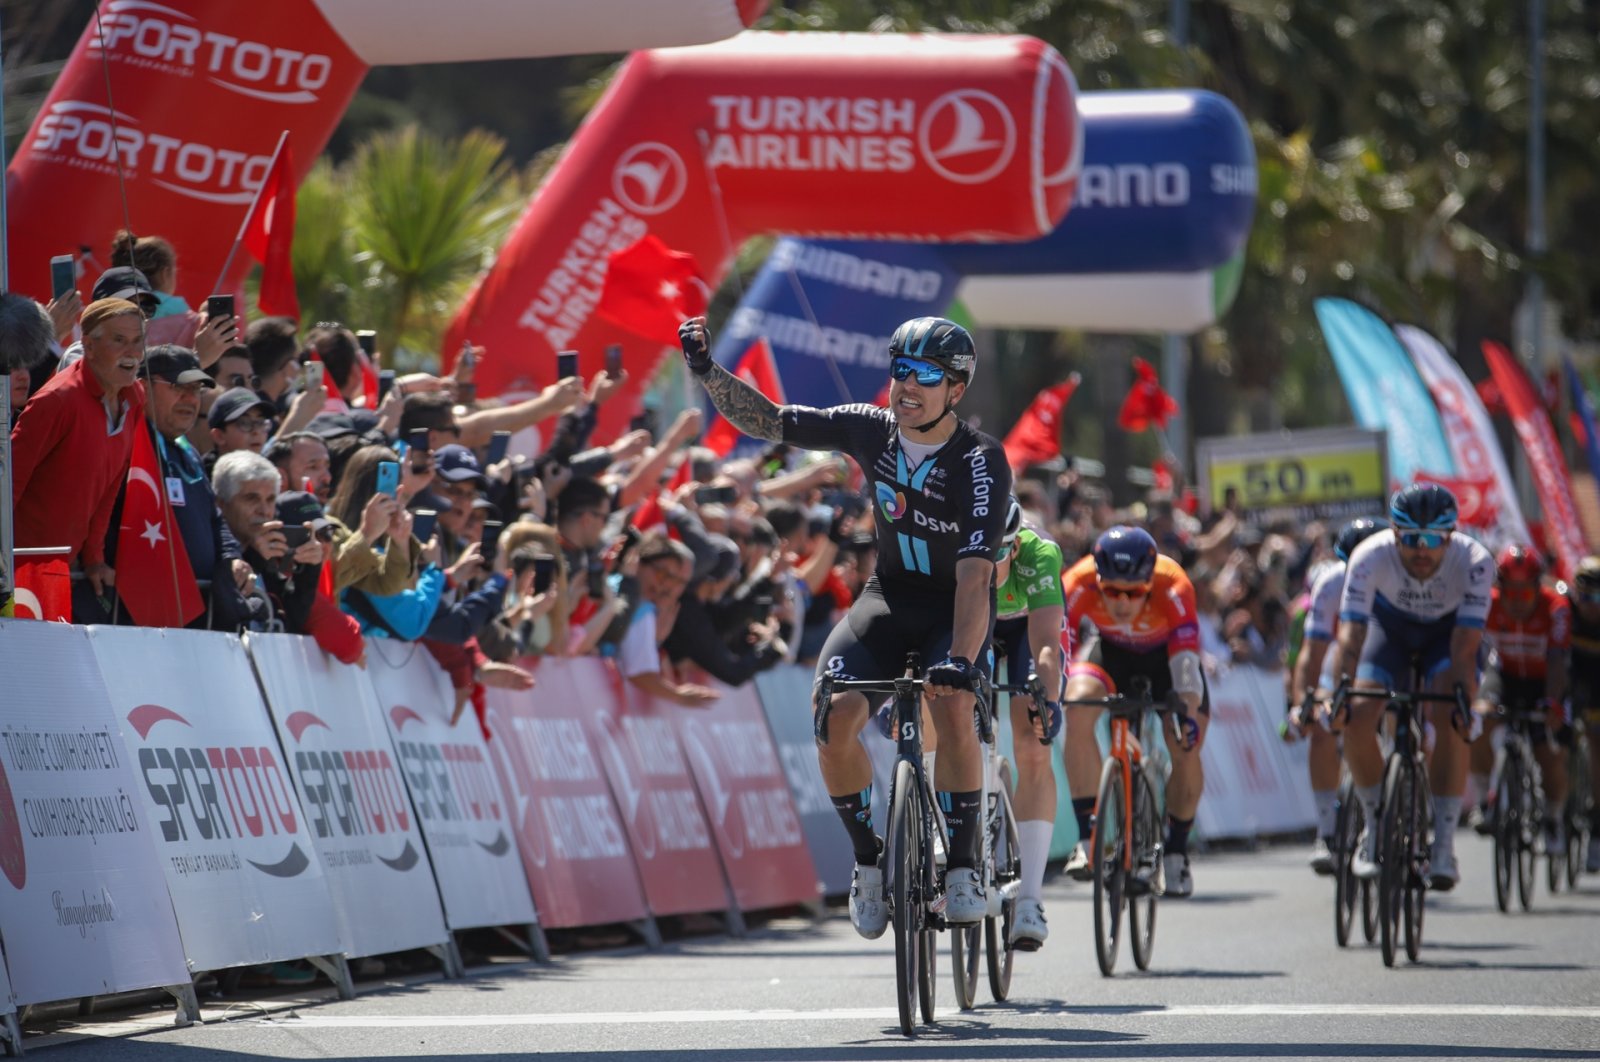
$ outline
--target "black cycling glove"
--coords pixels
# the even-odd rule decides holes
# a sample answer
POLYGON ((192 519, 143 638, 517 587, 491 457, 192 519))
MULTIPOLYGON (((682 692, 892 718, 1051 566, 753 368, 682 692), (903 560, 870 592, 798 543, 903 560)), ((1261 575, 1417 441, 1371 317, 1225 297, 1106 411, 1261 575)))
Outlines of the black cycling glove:
POLYGON ((713 363, 709 351, 709 335, 702 326, 698 330, 692 321, 685 321, 679 328, 680 343, 686 363, 691 372, 698 376, 704 376, 709 372, 713 363))

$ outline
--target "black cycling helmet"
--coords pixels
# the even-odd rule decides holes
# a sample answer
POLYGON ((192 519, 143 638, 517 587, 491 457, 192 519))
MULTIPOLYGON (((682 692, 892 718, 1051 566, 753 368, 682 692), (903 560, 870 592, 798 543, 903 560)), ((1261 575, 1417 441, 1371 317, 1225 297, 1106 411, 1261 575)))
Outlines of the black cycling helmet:
POLYGON ((1390 505, 1390 517, 1394 528, 1402 530, 1452 530, 1457 526, 1458 511, 1456 499, 1448 489, 1435 483, 1413 483, 1394 493, 1390 505))
POLYGON ((1098 580, 1126 584, 1149 584, 1153 578, 1158 552, 1156 542, 1148 532, 1141 528, 1120 525, 1108 529, 1099 536, 1092 550, 1098 580))
POLYGON ((1587 594, 1600 593, 1600 555, 1590 555, 1582 559, 1577 568, 1573 581, 1576 588, 1581 592, 1587 594))
POLYGON ((1012 494, 1008 499, 1008 506, 1003 539, 1004 543, 1010 543, 1016 540, 1022 528, 1022 510, 1018 499, 1012 494))
POLYGON ((1335 553, 1339 560, 1347 561, 1357 545, 1383 527, 1377 521, 1369 518, 1359 518, 1349 522, 1338 532, 1334 547, 1335 553))
POLYGON ((890 357, 906 356, 931 362, 958 376, 964 382, 970 384, 975 375, 976 351, 972 338, 965 328, 948 319, 937 317, 921 317, 905 321, 891 336, 888 349, 890 357))

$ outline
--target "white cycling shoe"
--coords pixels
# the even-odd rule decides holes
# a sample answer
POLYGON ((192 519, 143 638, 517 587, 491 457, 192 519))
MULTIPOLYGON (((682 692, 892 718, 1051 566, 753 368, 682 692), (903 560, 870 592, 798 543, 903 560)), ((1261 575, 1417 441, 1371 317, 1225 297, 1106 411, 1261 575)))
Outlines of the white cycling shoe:
POLYGON ((1093 877, 1093 868, 1089 860, 1083 841, 1079 841, 1073 848, 1065 861, 1064 872, 1074 880, 1084 882, 1091 881, 1093 877))
POLYGON ((1309 864, 1312 870, 1319 876, 1329 876, 1334 872, 1335 866, 1334 856, 1325 838, 1318 836, 1314 842, 1309 859, 1309 864))
POLYGON ((1169 852, 1164 855, 1164 889, 1161 894, 1168 898, 1179 899, 1187 898, 1193 894, 1193 884, 1188 854, 1169 852))
POLYGON ((849 899, 849 913, 851 923, 859 935, 867 939, 876 939, 884 933, 889 919, 888 905, 885 901, 883 871, 877 866, 865 866, 857 864, 854 869, 849 899))
POLYGON ((1377 862, 1377 838, 1376 831, 1369 827, 1364 827, 1361 833, 1351 860, 1351 871, 1354 877, 1360 880, 1373 880, 1378 877, 1379 869, 1377 862))
POLYGON ((1021 898, 1017 903, 1008 938, 1008 946, 1017 951, 1028 952, 1037 951, 1048 938, 1049 930, 1041 902, 1037 899, 1021 898))
POLYGON ((1451 891, 1460 881, 1461 877, 1452 848, 1441 846, 1436 840, 1430 855, 1428 884, 1431 889, 1441 892, 1451 891))
POLYGON ((948 869, 946 875, 943 913, 947 923, 954 925, 973 924, 981 921, 988 915, 988 904, 984 891, 979 883, 975 869, 964 867, 948 869))

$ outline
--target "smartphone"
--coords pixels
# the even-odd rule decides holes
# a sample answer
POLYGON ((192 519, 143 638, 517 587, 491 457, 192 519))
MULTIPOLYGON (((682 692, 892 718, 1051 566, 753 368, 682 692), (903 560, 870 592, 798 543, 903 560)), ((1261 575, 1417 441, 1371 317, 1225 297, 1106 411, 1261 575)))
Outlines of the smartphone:
POLYGON ((235 315, 235 300, 232 294, 215 294, 208 297, 207 302, 207 315, 212 321, 222 318, 231 322, 235 315))
POLYGON ((534 577, 532 588, 534 594, 546 593, 552 586, 557 569, 555 557, 541 556, 534 560, 534 577))
POLYGON ((376 486, 376 492, 393 497, 397 495, 400 479, 400 467, 398 463, 393 461, 383 461, 378 464, 376 486))
POLYGON ((420 509, 413 512, 413 535, 420 541, 425 543, 433 536, 437 519, 437 511, 420 509))
POLYGON ((714 504, 727 505, 732 504, 737 500, 738 494, 737 487, 730 485, 703 486, 696 489, 694 496, 697 504, 714 504))
POLYGON ((305 389, 309 391, 322 390, 325 386, 324 380, 325 374, 325 367, 321 361, 309 361, 305 367, 305 389))
POLYGON ((486 521, 484 525, 480 540, 481 551, 486 564, 491 563, 497 551, 498 541, 503 525, 500 521, 486 521))
POLYGON ((464 340, 462 350, 459 359, 469 371, 475 369, 475 357, 470 340, 464 340))
POLYGON ((578 351, 560 351, 557 356, 558 380, 578 376, 578 351))
POLYGON ((604 369, 608 376, 614 380, 620 377, 623 367, 623 348, 621 344, 612 344, 606 347, 605 354, 604 369))
POLYGON ((429 428, 416 428, 408 432, 405 440, 410 453, 414 454, 430 452, 429 440, 429 428))
POLYGON ((300 525, 285 525, 282 530, 291 553, 297 550, 310 540, 311 532, 301 523, 300 525))
POLYGON ((508 451, 511 435, 509 431, 495 431, 488 446, 484 467, 495 465, 504 460, 508 451))
POLYGON ((378 376, 378 386, 377 399, 380 404, 385 400, 394 387, 397 375, 394 370, 380 370, 378 376))
POLYGON ((355 333, 360 349, 371 358, 376 354, 376 332, 372 330, 360 330, 355 333))
POLYGON ((76 268, 74 255, 57 255, 50 259, 52 300, 72 292, 76 285, 76 268))

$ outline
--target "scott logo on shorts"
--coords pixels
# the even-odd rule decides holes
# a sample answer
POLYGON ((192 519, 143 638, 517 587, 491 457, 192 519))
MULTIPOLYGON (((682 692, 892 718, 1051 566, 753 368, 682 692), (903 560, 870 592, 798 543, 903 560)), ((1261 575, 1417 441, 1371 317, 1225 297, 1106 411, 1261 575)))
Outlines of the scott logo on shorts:
POLYGON ((905 495, 894 487, 880 480, 875 482, 875 491, 876 499, 882 512, 886 519, 892 522, 905 515, 907 508, 905 495))

